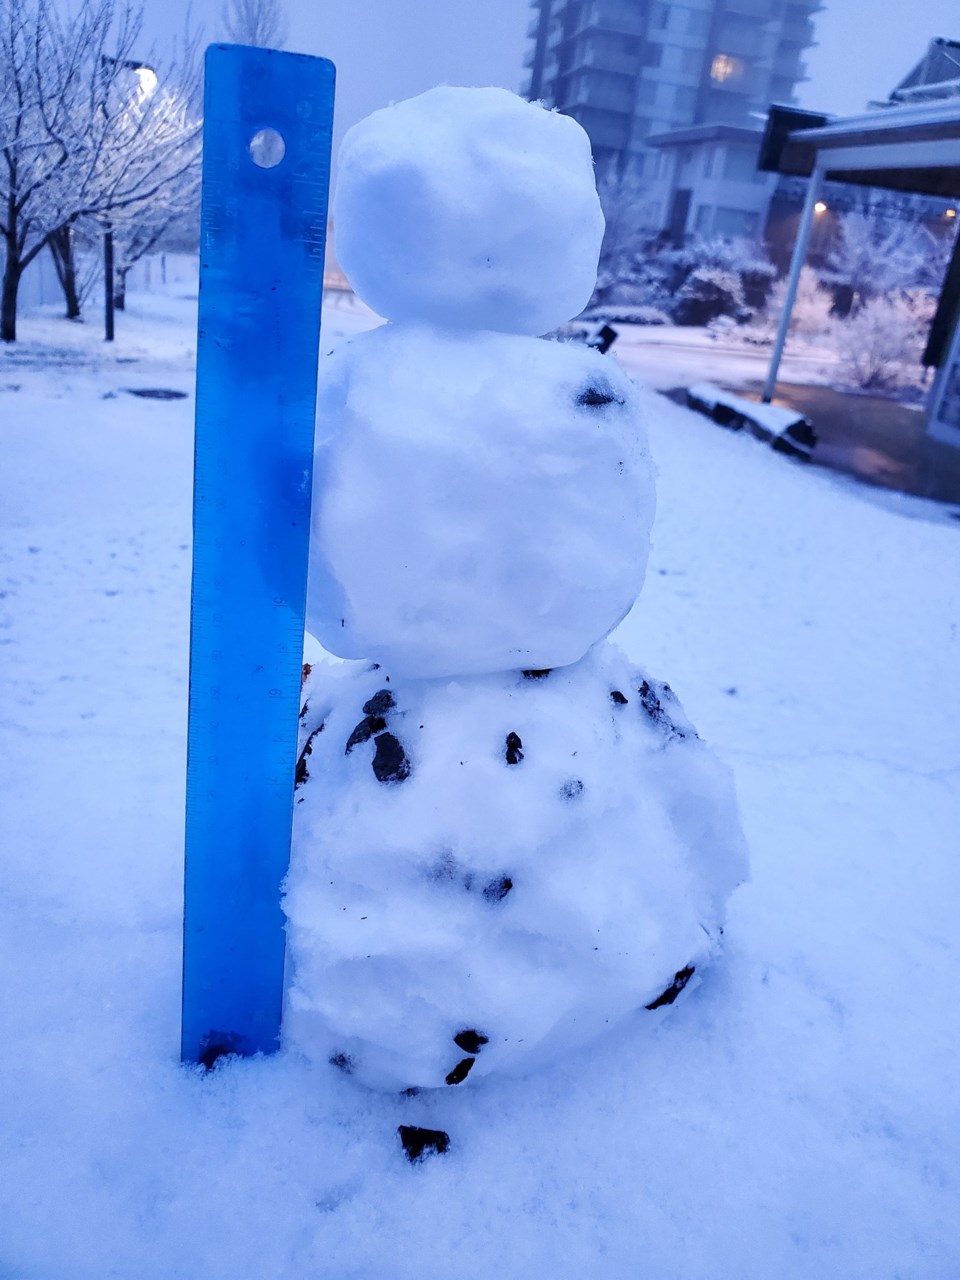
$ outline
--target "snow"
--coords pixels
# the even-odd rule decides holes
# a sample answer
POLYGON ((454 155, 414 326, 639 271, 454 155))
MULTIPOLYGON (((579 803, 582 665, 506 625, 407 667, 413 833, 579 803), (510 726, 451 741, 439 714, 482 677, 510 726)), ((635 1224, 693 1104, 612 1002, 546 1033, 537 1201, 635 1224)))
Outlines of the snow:
POLYGON ((642 398, 617 366, 584 347, 501 334, 443 330, 412 324, 386 326, 358 338, 321 365, 307 628, 338 656, 380 660, 396 674, 439 677, 574 663, 627 614, 643 582, 654 510, 652 471, 645 440, 645 419, 659 410, 656 398, 642 398))
POLYGON ((398 680, 376 663, 317 664, 306 681, 302 739, 306 748, 285 909, 290 920, 289 955, 293 978, 288 1025, 289 1043, 321 1062, 338 1061, 360 1081, 379 1088, 433 1087, 477 1081, 492 1072, 545 1070, 625 1017, 652 1004, 717 952, 728 894, 747 877, 747 861, 730 776, 699 739, 671 694, 604 641, 580 662, 545 675, 508 673, 463 680, 398 680), (485 1042, 465 1053, 455 1036, 478 1031, 485 1042))
MULTIPOLYGON (((770 346, 746 344, 734 335, 718 335, 706 327, 665 325, 659 326, 635 325, 614 321, 618 337, 612 349, 617 360, 630 374, 647 386, 660 390, 669 390, 704 381, 729 385, 764 382, 770 362, 770 346)), ((793 340, 787 346, 779 375, 782 381, 833 385, 843 382, 837 351, 793 340)))
POLYGON ((551 331, 584 308, 593 292, 604 226, 587 134, 573 119, 532 104, 503 89, 441 87, 373 113, 348 131, 341 146, 333 210, 338 260, 358 295, 383 317, 536 336, 551 331))
MULTIPOLYGON (((960 1179, 955 1075, 960 748, 956 697, 960 620, 956 523, 932 503, 878 494, 837 475, 801 467, 664 400, 648 427, 660 479, 650 570, 641 600, 615 634, 630 660, 670 680, 710 746, 733 770, 752 857, 752 881, 733 895, 722 957, 655 1028, 644 1011, 590 1047, 522 1080, 492 1075, 475 1087, 406 1099, 376 1094, 290 1050, 268 1060, 224 1064, 206 1078, 177 1064, 189 568, 192 401, 140 401, 125 386, 191 388, 192 303, 133 296, 112 356, 91 327, 25 319, 23 347, 0 353, 0 592, 0 753, 0 1019, 0 1087, 5 1101, 0 1163, 0 1273, 26 1280, 368 1277, 520 1276, 782 1280, 947 1280, 960 1270, 955 1221, 960 1179), (410 1168, 395 1138, 399 1123, 443 1126, 454 1138, 448 1155, 410 1168)), ((368 320, 340 306, 326 316, 325 341, 368 320)))

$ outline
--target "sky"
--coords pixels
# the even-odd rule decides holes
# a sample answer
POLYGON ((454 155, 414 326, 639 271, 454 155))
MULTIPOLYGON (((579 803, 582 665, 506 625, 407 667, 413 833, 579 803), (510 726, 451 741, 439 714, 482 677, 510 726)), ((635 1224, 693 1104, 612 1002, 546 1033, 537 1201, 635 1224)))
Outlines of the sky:
MULTIPOLYGON (((288 48, 330 57, 338 66, 337 138, 355 121, 376 108, 441 83, 496 84, 517 90, 525 74, 522 61, 527 44, 526 29, 531 12, 525 0, 286 0, 290 26, 288 48)), ((885 97, 922 55, 930 38, 939 34, 960 39, 960 8, 955 0, 917 0, 909 4, 869 5, 869 20, 864 19, 864 0, 826 0, 826 7, 815 19, 818 46, 807 52, 809 81, 799 87, 800 105, 831 113, 847 114, 861 111, 869 99, 885 97)), ((158 38, 181 24, 189 0, 145 0, 148 32, 158 38)), ((223 0, 192 0, 192 14, 203 23, 210 39, 222 38, 219 20, 223 0)))

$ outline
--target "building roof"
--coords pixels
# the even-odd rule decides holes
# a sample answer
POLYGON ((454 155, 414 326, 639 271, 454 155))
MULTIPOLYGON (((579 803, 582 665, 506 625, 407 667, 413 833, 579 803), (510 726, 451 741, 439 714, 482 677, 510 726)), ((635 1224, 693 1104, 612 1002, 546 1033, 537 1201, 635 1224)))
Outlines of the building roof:
POLYGON ((771 108, 761 155, 761 168, 797 176, 809 176, 818 163, 829 179, 890 189, 951 197, 960 196, 960 95, 956 98, 892 107, 855 116, 832 118, 810 115, 805 122, 796 111, 784 130, 781 109, 771 108))
POLYGON ((900 82, 890 95, 890 102, 907 101, 960 95, 960 41, 939 37, 931 40, 924 56, 900 82))
POLYGON ((741 125, 717 122, 705 124, 693 125, 649 136, 645 140, 646 146, 663 148, 713 142, 736 142, 757 145, 763 136, 763 126, 741 125))

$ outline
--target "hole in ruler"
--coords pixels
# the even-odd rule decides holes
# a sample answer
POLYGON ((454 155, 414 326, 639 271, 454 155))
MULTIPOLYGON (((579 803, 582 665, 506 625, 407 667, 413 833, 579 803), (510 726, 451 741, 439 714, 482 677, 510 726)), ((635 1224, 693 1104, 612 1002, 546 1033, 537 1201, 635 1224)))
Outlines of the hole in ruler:
POLYGON ((248 145, 249 153, 254 163, 259 167, 268 169, 278 166, 285 154, 285 141, 275 129, 267 128, 258 131, 251 139, 248 145))

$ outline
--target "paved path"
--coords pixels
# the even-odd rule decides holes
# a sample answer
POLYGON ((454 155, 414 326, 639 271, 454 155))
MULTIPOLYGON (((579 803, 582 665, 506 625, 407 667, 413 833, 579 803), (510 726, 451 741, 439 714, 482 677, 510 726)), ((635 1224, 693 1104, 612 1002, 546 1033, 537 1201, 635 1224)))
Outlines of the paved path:
MULTIPOLYGON (((925 430, 925 415, 922 409, 873 396, 842 392, 826 386, 779 383, 775 402, 796 409, 810 419, 819 439, 813 458, 815 464, 843 471, 876 485, 950 503, 960 503, 960 450, 930 439, 925 430)), ((748 384, 745 393, 759 399, 761 384, 748 384)))

